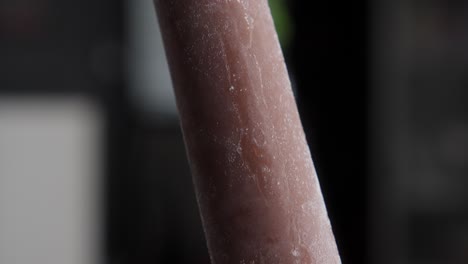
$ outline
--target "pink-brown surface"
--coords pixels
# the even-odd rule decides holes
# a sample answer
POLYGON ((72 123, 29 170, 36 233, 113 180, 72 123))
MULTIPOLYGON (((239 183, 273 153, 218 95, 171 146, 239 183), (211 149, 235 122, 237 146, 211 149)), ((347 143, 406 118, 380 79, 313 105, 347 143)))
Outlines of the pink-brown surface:
POLYGON ((298 113, 281 50, 268 5, 266 0, 155 0, 175 90, 182 127, 211 258, 213 263, 267 263, 311 263, 322 264, 341 263, 312 161, 298 113))

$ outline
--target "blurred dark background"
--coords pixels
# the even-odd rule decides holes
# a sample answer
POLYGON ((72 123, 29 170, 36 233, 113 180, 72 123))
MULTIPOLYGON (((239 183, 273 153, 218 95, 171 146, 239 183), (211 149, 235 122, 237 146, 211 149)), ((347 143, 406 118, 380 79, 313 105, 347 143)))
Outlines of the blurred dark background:
MULTIPOLYGON (((210 263, 202 231, 155 13, 150 0, 123 1, 95 0, 0 0, 0 169, 0 186, 0 190, 20 190, 0 197, 0 257, 0 263, 26 264, 30 258, 37 263, 61 263, 60 258, 47 257, 47 253, 61 251, 52 247, 30 254, 23 242, 33 245, 68 245, 63 257, 69 263, 116 263, 210 263), (99 230, 74 242, 70 236, 60 234, 53 224, 46 233, 51 237, 43 237, 34 230, 45 227, 24 228, 29 222, 17 222, 11 215, 28 216, 48 223, 50 216, 60 224, 61 214, 52 205, 30 211, 28 199, 19 210, 15 199, 25 193, 39 201, 44 194, 34 188, 25 192, 23 186, 29 182, 28 177, 43 177, 44 190, 77 186, 98 186, 93 196, 83 187, 73 196, 67 193, 48 197, 45 203, 66 197, 56 206, 77 206, 83 221, 72 226, 79 232, 91 226, 99 230), (59 185, 46 166, 56 167, 59 162, 51 158, 29 174, 21 170, 55 145, 57 157, 70 157, 70 164, 76 164, 74 156, 84 160, 88 177, 85 183, 66 187, 59 185), (77 125, 78 136, 60 141, 57 128, 70 127, 69 122, 77 125), (57 125, 44 127, 44 137, 36 137, 36 126, 28 120, 44 120, 57 125), (94 240, 98 250, 80 248, 79 254, 69 248, 94 240), (8 161, 12 152, 19 153, 17 166, 8 161), (90 201, 101 204, 101 209, 90 210, 87 205, 90 201), (24 142, 38 142, 39 147, 23 146, 24 142), (34 156, 22 155, 41 148, 34 156), (95 159, 85 159, 93 153, 100 153, 95 159), (98 147, 89 145, 89 138, 98 143, 98 147), (25 184, 17 181, 19 174, 25 179, 25 184), (21 126, 21 121, 32 125, 21 126)), ((270 4, 286 58, 302 118, 319 177, 343 263, 380 263, 449 264, 468 263, 468 211, 467 172, 468 127, 466 102, 468 98, 468 4, 463 1, 450 0, 302 1, 271 0, 270 4)))

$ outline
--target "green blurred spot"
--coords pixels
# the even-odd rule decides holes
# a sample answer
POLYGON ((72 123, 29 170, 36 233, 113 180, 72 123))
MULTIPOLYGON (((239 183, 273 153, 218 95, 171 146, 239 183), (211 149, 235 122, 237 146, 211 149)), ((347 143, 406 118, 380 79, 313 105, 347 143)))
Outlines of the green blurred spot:
POLYGON ((282 48, 287 49, 291 41, 293 34, 293 28, 292 21, 287 8, 286 4, 284 0, 269 0, 270 7, 274 21, 274 22, 282 48))

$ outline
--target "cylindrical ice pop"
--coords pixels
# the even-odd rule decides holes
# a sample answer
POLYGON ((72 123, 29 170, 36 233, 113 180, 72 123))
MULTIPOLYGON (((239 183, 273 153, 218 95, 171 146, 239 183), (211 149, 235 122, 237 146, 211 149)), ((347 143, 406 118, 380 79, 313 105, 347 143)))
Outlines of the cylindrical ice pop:
POLYGON ((172 76, 187 151, 192 170, 197 196, 212 262, 217 264, 232 263, 336 264, 341 263, 297 109, 281 50, 268 5, 267 0, 155 0, 156 6, 172 76))

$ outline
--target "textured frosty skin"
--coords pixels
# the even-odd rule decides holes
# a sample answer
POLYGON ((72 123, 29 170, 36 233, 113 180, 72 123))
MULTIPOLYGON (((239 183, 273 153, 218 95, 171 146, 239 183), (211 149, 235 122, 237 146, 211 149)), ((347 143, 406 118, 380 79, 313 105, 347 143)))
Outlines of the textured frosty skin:
POLYGON ((263 263, 268 264, 315 263, 320 264, 341 263, 299 116, 282 54, 266 0, 155 0, 173 80, 184 135, 212 263, 263 263))

